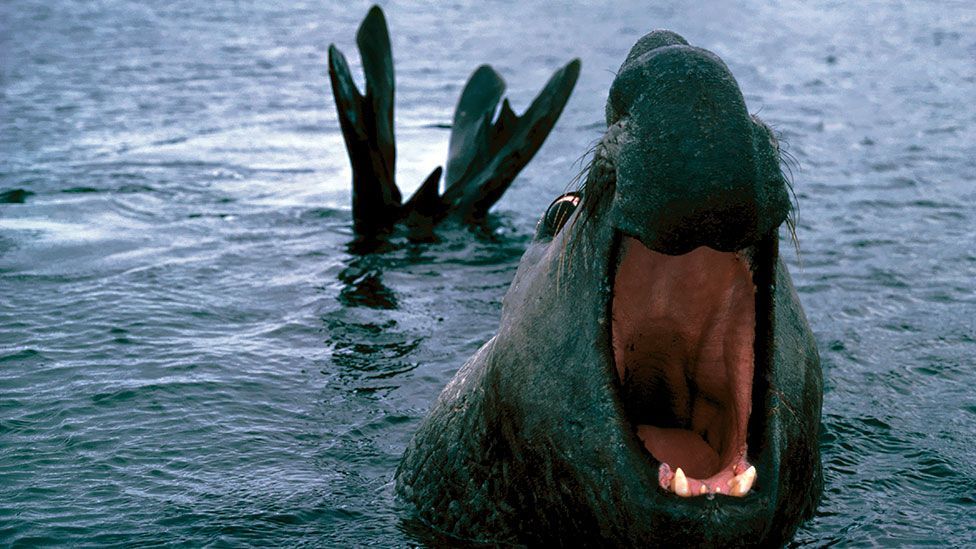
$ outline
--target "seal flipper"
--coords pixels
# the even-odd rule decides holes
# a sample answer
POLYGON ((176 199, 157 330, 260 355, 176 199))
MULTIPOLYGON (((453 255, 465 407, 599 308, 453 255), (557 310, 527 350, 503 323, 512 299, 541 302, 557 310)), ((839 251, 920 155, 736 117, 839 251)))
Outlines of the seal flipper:
POLYGON ((506 86, 504 81, 490 65, 481 65, 471 75, 462 92, 455 109, 449 144, 445 183, 446 188, 452 187, 467 174, 482 168, 488 160, 490 143, 492 136, 492 118, 506 86))
POLYGON ((357 41, 366 78, 366 95, 360 94, 350 73, 347 62, 341 52, 332 44, 329 49, 329 72, 339 120, 353 172, 353 209, 354 229, 359 234, 374 234, 388 228, 398 219, 402 197, 394 181, 396 155, 393 127, 394 72, 388 30, 382 11, 374 5, 357 31, 357 41))
POLYGON ((403 207, 406 217, 406 224, 409 229, 408 238, 414 242, 435 241, 433 230, 436 222, 441 216, 443 205, 439 195, 439 184, 443 170, 439 165, 428 176, 403 207))
MULTIPOLYGON (((579 76, 580 61, 576 58, 554 74, 523 115, 516 117, 506 99, 494 124, 488 129, 488 120, 498 100, 481 102, 485 118, 484 126, 455 128, 452 132, 447 188, 442 198, 448 215, 454 215, 467 222, 480 222, 542 145, 560 115, 579 76), (455 150, 455 143, 467 145, 467 149, 458 154, 455 150), (463 168, 463 159, 471 158, 463 168), (461 132, 456 139, 453 132, 461 132), (470 142, 475 136, 479 141, 470 142), (471 154, 472 150, 481 154, 471 154)), ((480 67, 469 80, 455 114, 455 122, 463 116, 470 87, 482 78, 486 67, 480 67)))
POLYGON ((403 219, 412 227, 430 228, 450 216, 469 223, 480 223, 517 175, 539 149, 561 113, 578 78, 580 62, 574 59, 554 75, 522 116, 516 116, 506 99, 493 123, 492 119, 505 88, 504 81, 489 65, 482 65, 469 78, 455 111, 443 196, 438 191, 441 169, 435 169, 405 205, 395 181, 396 151, 393 124, 395 80, 388 29, 382 10, 373 5, 357 31, 357 42, 366 79, 365 95, 356 87, 344 55, 332 44, 329 48, 329 73, 338 116, 353 172, 353 229, 358 236, 370 238, 384 234, 403 219))
POLYGON ((370 10, 357 32, 357 44, 360 51, 366 82, 365 86, 366 92, 365 99, 373 124, 374 138, 378 148, 380 164, 377 168, 383 171, 383 182, 388 184, 399 199, 399 192, 394 182, 396 152, 393 125, 394 93, 395 88, 394 71, 388 28, 382 10, 375 5, 370 10))
POLYGON ((425 180, 409 199, 404 206, 405 211, 409 214, 414 214, 428 218, 433 218, 438 215, 442 206, 438 190, 442 172, 442 168, 438 165, 428 176, 425 180))
MULTIPOLYGON (((486 163, 491 153, 488 147, 496 133, 492 124, 492 117, 505 89, 505 82, 490 65, 481 65, 470 76, 463 90, 454 113, 446 168, 445 187, 450 188, 466 173, 479 169, 486 163)), ((439 193, 439 182, 442 171, 439 166, 428 177, 404 206, 405 214, 416 235, 418 228, 422 230, 431 227, 447 214, 447 208, 439 193)))

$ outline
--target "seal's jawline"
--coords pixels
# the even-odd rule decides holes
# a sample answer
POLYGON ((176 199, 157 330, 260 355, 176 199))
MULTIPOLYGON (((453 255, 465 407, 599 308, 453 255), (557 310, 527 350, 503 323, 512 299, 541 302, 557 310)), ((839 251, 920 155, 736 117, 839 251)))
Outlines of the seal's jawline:
MULTIPOLYGON (((744 253, 719 252, 703 246, 683 255, 671 256, 652 251, 635 239, 623 234, 619 242, 617 267, 613 277, 613 296, 611 300, 613 357, 623 408, 647 452, 669 472, 682 468, 692 487, 694 495, 719 492, 727 494, 730 480, 750 466, 745 458, 755 369, 756 291, 749 260, 744 253)), ((675 474, 669 473, 668 479, 662 479, 662 487, 667 487, 675 474)))

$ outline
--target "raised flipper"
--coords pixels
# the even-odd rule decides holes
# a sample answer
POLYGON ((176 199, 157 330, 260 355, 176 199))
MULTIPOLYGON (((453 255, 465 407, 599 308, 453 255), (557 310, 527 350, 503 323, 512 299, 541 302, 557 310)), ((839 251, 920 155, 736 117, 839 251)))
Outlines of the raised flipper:
POLYGON ((490 118, 505 85, 489 66, 482 66, 472 76, 459 102, 455 115, 455 125, 451 138, 446 190, 442 198, 447 215, 455 215, 468 222, 480 222, 542 145, 561 113, 578 78, 581 61, 575 59, 554 74, 545 87, 522 116, 515 116, 506 98, 493 125, 490 118), (494 97, 494 102, 482 98, 486 95, 472 90, 482 81, 490 79, 485 72, 490 72, 502 87, 494 97), (470 120, 469 103, 486 109, 478 120, 470 120))
POLYGON ((357 89, 344 56, 333 44, 329 49, 329 72, 339 120, 353 171, 353 209, 354 231, 361 236, 374 236, 389 229, 397 222, 404 221, 415 227, 432 227, 449 216, 471 223, 479 223, 541 146, 565 106, 579 74, 579 60, 574 60, 554 75, 521 118, 515 115, 506 99, 495 118, 494 115, 505 88, 504 81, 489 65, 480 66, 469 78, 455 111, 449 148, 444 195, 438 193, 442 168, 436 168, 405 204, 395 181, 395 144, 393 126, 394 73, 387 25, 381 9, 374 5, 356 33, 366 80, 365 96, 357 89))
POLYGON ((375 6, 368 13, 357 33, 357 42, 361 55, 366 81, 366 96, 359 93, 342 53, 332 44, 329 49, 329 72, 339 120, 352 167, 353 177, 353 210, 354 228, 357 234, 373 234, 389 227, 399 218, 401 195, 395 183, 395 144, 393 127, 394 72, 388 30, 382 10, 375 6))
POLYGON ((490 65, 482 65, 475 70, 466 84, 455 110, 449 144, 445 184, 449 189, 468 172, 474 169, 480 169, 488 160, 490 152, 488 146, 493 127, 492 119, 506 86, 504 81, 490 65))

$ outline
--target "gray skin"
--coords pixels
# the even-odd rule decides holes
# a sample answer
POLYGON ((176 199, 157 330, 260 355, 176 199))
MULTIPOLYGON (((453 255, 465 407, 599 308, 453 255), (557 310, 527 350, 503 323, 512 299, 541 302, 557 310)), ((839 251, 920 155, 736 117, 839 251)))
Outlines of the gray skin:
POLYGON ((778 146, 767 126, 749 115, 737 84, 722 60, 671 32, 655 31, 636 43, 613 84, 607 106, 608 129, 596 152, 577 208, 559 203, 568 220, 563 224, 551 210, 544 216, 504 299, 499 332, 463 365, 438 399, 405 452, 397 474, 396 493, 405 504, 413 530, 456 541, 534 545, 765 545, 785 543, 816 507, 823 486, 818 441, 822 396, 822 376, 816 346, 785 265, 778 257, 777 229, 790 213, 787 184, 780 170, 778 146), (701 246, 748 254, 756 287, 755 373, 748 436, 748 458, 758 471, 756 484, 744 498, 721 495, 681 498, 658 484, 658 462, 643 446, 625 412, 615 368, 611 334, 612 285, 622 237, 636 237, 649 249, 677 255, 701 246))

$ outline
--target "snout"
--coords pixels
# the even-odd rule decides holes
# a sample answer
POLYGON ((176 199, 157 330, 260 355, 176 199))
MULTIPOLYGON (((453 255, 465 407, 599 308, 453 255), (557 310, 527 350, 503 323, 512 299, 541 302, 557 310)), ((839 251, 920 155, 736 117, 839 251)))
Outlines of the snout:
POLYGON ((776 141, 767 127, 749 114, 737 82, 723 62, 711 52, 685 44, 672 32, 658 46, 629 56, 612 85, 607 111, 611 127, 618 135, 614 163, 616 182, 610 220, 619 230, 636 237, 653 250, 673 255, 685 253, 701 245, 724 251, 740 250, 761 239, 786 219, 791 208, 786 181, 781 171, 776 141))

